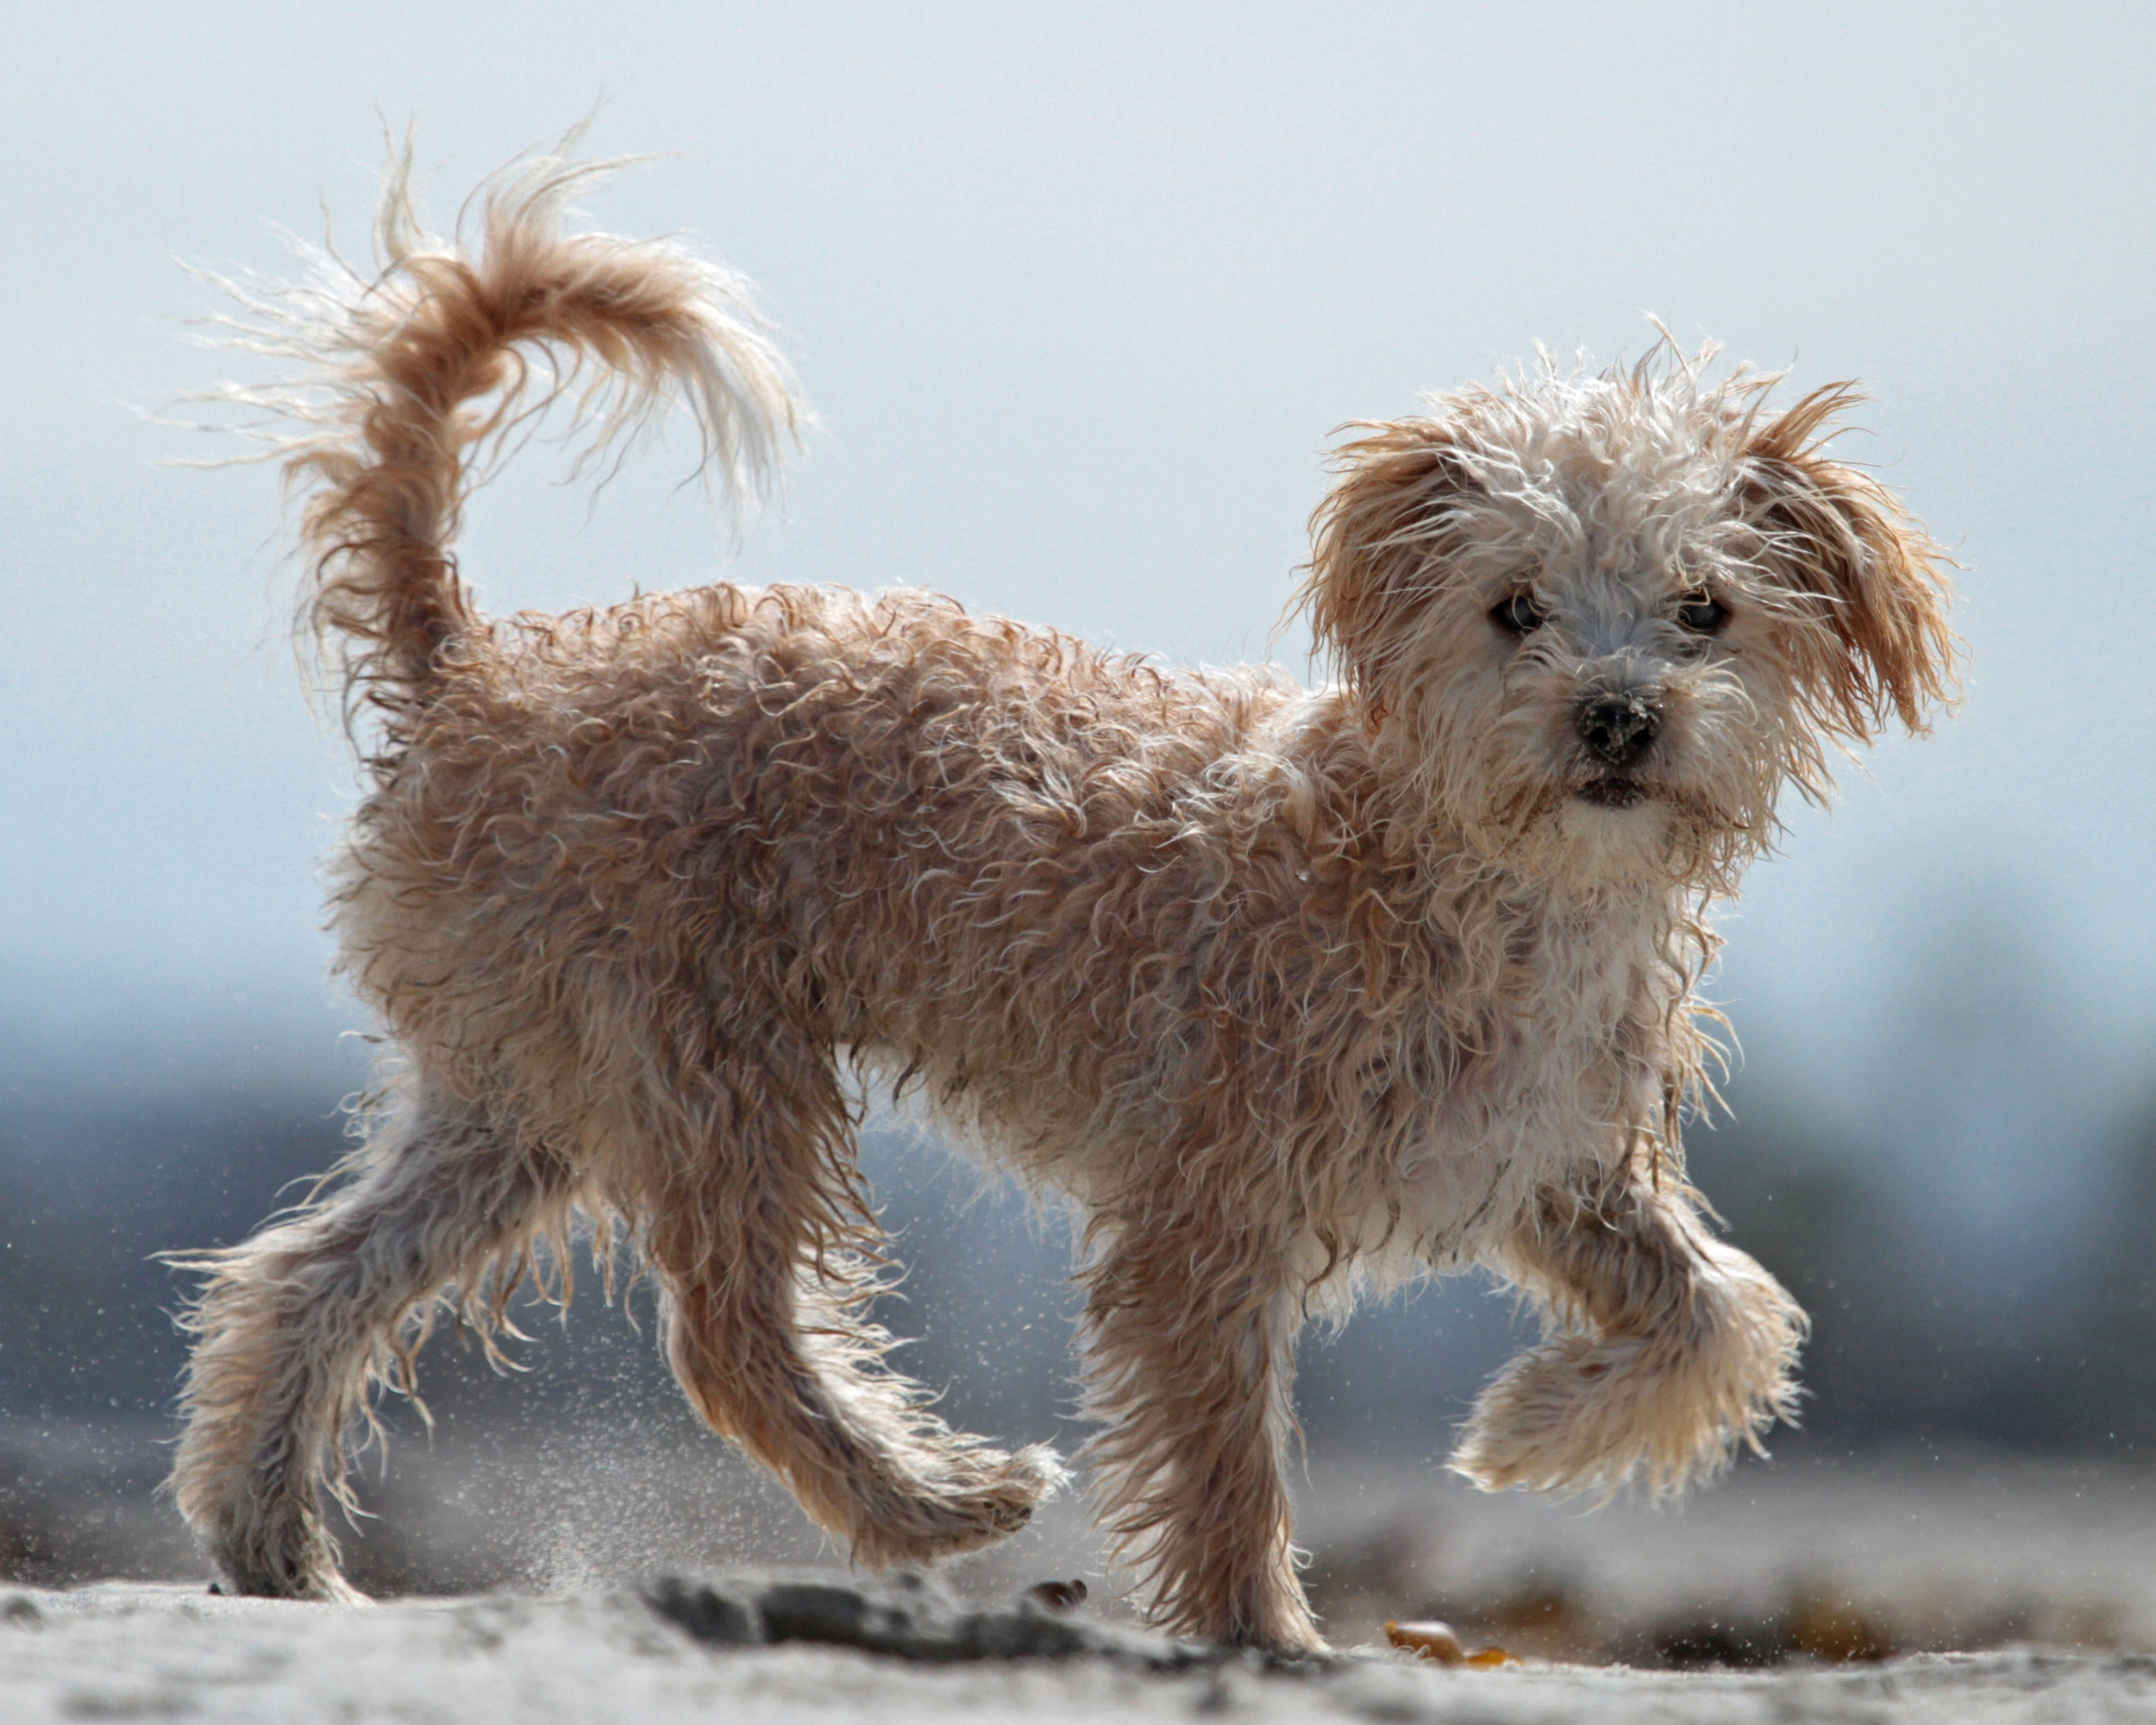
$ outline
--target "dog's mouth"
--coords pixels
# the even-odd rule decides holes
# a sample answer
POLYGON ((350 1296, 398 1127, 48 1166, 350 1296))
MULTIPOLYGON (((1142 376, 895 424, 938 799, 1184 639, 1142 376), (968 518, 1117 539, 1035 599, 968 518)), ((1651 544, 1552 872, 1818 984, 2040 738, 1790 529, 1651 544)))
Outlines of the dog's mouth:
POLYGON ((1638 781, 1615 775, 1610 775, 1586 782, 1573 793, 1576 798, 1597 807, 1620 810, 1632 808, 1649 797, 1651 792, 1638 781))

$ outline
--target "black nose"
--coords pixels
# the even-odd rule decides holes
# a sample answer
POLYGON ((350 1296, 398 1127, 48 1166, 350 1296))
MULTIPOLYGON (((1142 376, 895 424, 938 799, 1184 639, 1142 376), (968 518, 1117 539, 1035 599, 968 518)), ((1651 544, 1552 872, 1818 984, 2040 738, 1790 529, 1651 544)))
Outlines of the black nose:
POLYGON ((1593 695, 1582 701, 1576 711, 1576 726, 1582 738, 1599 760, 1620 771, 1634 764, 1653 743, 1662 720, 1658 705, 1646 696, 1634 692, 1593 695))

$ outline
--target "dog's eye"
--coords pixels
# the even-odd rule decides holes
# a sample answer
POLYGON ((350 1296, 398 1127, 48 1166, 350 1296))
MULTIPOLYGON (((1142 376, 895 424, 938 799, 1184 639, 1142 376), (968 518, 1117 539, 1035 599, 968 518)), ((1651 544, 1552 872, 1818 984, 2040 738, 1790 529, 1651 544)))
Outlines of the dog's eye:
POLYGON ((1716 634, 1729 620, 1730 613, 1727 607, 1719 600, 1707 594, 1694 594, 1682 602, 1677 611, 1677 622, 1686 630, 1701 634, 1716 634))
POLYGON ((1513 593, 1493 608, 1489 615, 1498 627, 1513 634, 1526 635, 1540 627, 1546 620, 1545 615, 1538 606, 1530 594, 1523 591, 1513 593))

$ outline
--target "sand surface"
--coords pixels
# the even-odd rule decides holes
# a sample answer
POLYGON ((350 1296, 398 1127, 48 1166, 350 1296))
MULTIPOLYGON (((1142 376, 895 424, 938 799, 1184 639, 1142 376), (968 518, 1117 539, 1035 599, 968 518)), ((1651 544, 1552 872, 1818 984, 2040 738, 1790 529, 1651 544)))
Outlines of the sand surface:
POLYGON ((718 1649, 700 1643, 625 1589, 550 1599, 504 1595, 346 1609, 215 1598, 191 1586, 110 1584, 66 1590, 16 1589, 0 1592, 0 1716, 14 1725, 89 1719, 303 1722, 545 1722, 877 1721, 1342 1720, 1494 1724, 1594 1719, 1599 1723, 1861 1721, 1869 1725, 2156 1719, 2156 1658, 2017 1651, 1908 1658, 1872 1665, 1687 1673, 1532 1664, 1490 1672, 1458 1672, 1364 1654, 1313 1673, 1269 1672, 1250 1660, 1166 1674, 1097 1658, 926 1664, 829 1647, 718 1649))
MULTIPOLYGON (((1367 1650, 1319 1672, 1272 1672, 1245 1659, 1150 1671, 1144 1659, 1094 1657, 931 1664, 829 1645, 715 1647, 649 1604, 651 1576, 809 1563, 833 1583, 849 1577, 788 1502, 709 1446, 608 1460, 508 1448, 486 1465, 409 1446, 349 1543, 367 1584, 394 1601, 354 1610, 215 1597, 149 1467, 91 1479, 28 1469, 0 1501, 26 1562, 0 1589, 0 1725, 79 1719, 344 1722, 927 1720, 1269 1720, 1702 1722, 2156 1721, 2156 1475, 2113 1467, 1994 1461, 1747 1465, 1677 1513, 1626 1503, 1594 1515, 1463 1490, 1426 1468, 1319 1465, 1300 1509, 1313 1590, 1337 1643, 1370 1643, 1386 1616, 1445 1615, 1473 1645, 1500 1640, 1526 1663, 1489 1673, 1431 1669, 1367 1650)), ((947 1573, 956 1610, 1008 1609, 1018 1590, 1045 1578, 1090 1576, 1094 1596, 1075 1622, 1134 1635, 1081 1500, 1054 1503, 1021 1536, 947 1573)))

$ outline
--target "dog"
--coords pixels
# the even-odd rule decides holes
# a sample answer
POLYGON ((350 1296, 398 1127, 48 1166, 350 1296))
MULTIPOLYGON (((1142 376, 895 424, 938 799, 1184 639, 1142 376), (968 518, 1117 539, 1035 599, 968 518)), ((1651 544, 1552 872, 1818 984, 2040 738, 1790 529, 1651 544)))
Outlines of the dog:
POLYGON ((868 1317, 888 1262, 854 1152, 869 1085, 916 1095, 997 1166, 1076 1207, 1090 1471, 1100 1515, 1155 1623, 1181 1634, 1292 1653, 1325 1646, 1300 1584, 1283 1471, 1298 1331, 1411 1278, 1482 1265, 1523 1290, 1546 1332, 1481 1396, 1451 1465, 1486 1489, 1675 1491, 1793 1414, 1804 1314, 1759 1264, 1714 1234, 1683 1171, 1680 1120, 1708 1096, 1709 911, 1772 839, 1783 797, 1826 798, 1832 761, 1892 722, 1920 732, 1953 688, 1946 555, 1887 488, 1823 448, 1856 392, 1839 384, 1777 407, 1774 378, 1659 344, 1629 368, 1536 365, 1354 432, 1337 450, 1298 599, 1337 679, 1308 691, 1269 668, 1172 671, 918 592, 719 584, 561 615, 482 616, 449 550, 473 475, 536 411, 567 395, 607 449, 685 401, 701 429, 705 471, 741 511, 770 492, 809 418, 746 284, 679 246, 565 231, 566 203, 605 165, 527 157, 489 180, 446 241, 417 219, 405 153, 376 224, 379 271, 242 288, 244 340, 301 362, 296 378, 239 393, 276 415, 311 571, 302 606, 369 744, 364 798, 332 869, 340 969, 392 1044, 394 1065, 335 1181, 238 1247, 186 1260, 204 1274, 172 1489, 231 1590, 349 1601, 329 1523, 378 1389, 406 1389, 431 1316, 448 1309, 488 1338, 543 1249, 594 1223, 656 1279, 670 1366, 693 1407, 865 1565, 925 1565, 1003 1540, 1067 1478, 1059 1457, 949 1430, 868 1317))

